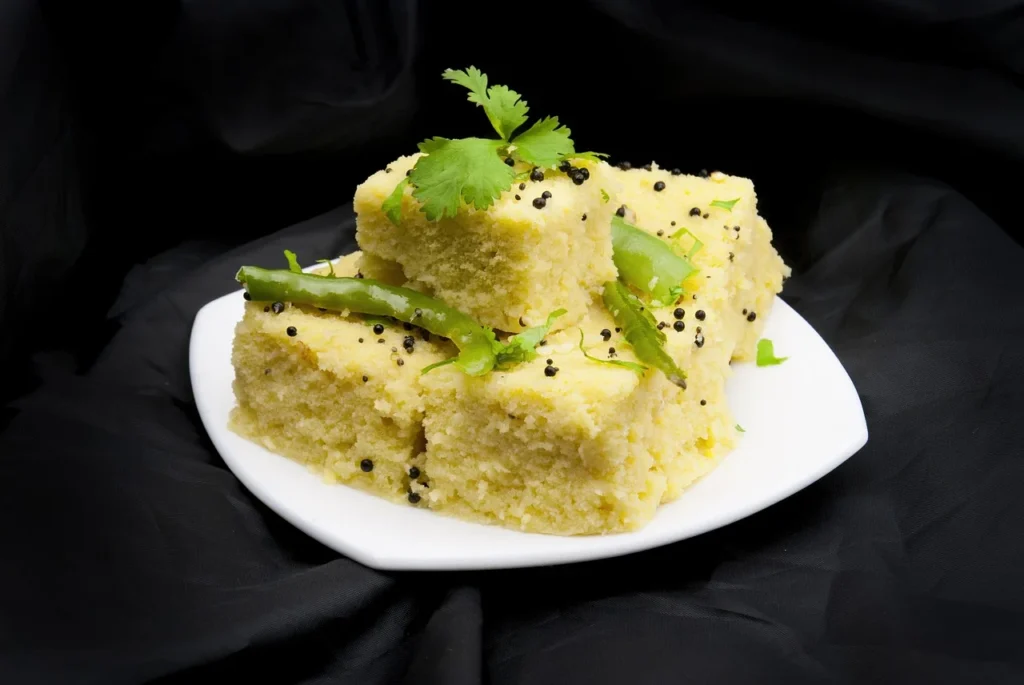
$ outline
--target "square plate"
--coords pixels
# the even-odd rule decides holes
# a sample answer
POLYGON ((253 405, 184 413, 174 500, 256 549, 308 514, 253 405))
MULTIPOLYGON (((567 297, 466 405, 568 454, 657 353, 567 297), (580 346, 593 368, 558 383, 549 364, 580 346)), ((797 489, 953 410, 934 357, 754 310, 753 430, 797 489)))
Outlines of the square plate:
POLYGON ((461 570, 524 567, 585 561, 622 555, 675 542, 721 527, 765 508, 811 484, 841 464, 865 444, 868 436, 863 409, 852 381, 830 348, 804 319, 777 297, 763 336, 773 339, 778 354, 790 359, 780 366, 757 368, 753 363, 735 364, 727 388, 731 409, 746 432, 714 471, 687 489, 679 499, 659 508, 653 520, 640 531, 588 537, 562 537, 528 533, 458 520, 422 509, 398 505, 343 485, 328 485, 306 467, 240 437, 226 428, 233 404, 231 351, 234 329, 244 312, 241 290, 208 303, 197 313, 190 341, 190 372, 194 395, 203 424, 228 467, 255 496, 296 527, 326 545, 370 567, 391 570, 461 570))

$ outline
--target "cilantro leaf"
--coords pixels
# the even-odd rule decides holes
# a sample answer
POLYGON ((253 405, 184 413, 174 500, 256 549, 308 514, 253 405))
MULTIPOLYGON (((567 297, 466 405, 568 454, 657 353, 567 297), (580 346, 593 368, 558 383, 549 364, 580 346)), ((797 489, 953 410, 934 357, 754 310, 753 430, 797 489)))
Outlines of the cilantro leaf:
POLYGON ((572 152, 564 156, 563 159, 568 160, 584 160, 598 162, 603 158, 609 157, 609 154, 590 151, 585 151, 583 152, 572 152))
POLYGON ((782 357, 780 358, 775 356, 773 342, 769 339, 763 338, 758 341, 756 353, 756 365, 759 367, 775 365, 779 365, 788 359, 788 357, 782 357))
POLYGON ((609 195, 606 191, 605 189, 600 189, 601 197, 602 197, 602 201, 606 203, 610 200, 610 196, 609 195))
POLYGON ((488 104, 484 105, 485 111, 493 126, 503 140, 507 141, 516 129, 526 123, 527 119, 528 106, 518 93, 502 85, 494 85, 488 91, 488 104))
POLYGON ((462 200, 480 210, 488 209, 502 192, 509 189, 515 176, 514 170, 505 164, 498 153, 503 141, 474 138, 448 140, 438 144, 436 137, 431 143, 431 152, 418 160, 409 178, 415 187, 413 195, 422 205, 422 209, 430 221, 446 216, 455 217, 462 200))
POLYGON ((610 365, 617 366, 628 369, 642 376, 648 367, 638 363, 620 360, 602 359, 590 355, 584 348, 584 332, 579 328, 580 338, 579 349, 587 359, 597 362, 610 365))
POLYGON ((745 433, 746 432, 744 428, 739 424, 736 424, 735 427, 736 430, 741 433, 745 433))
POLYGON ((449 139, 442 137, 433 137, 418 144, 418 149, 425 154, 429 154, 435 151, 451 141, 449 139))
POLYGON ((295 253, 287 249, 283 252, 288 263, 289 271, 296 273, 301 273, 302 271, 301 267, 298 263, 297 258, 295 253))
POLYGON ((488 81, 487 76, 474 66, 470 66, 465 70, 446 69, 442 74, 443 78, 468 89, 470 93, 468 97, 469 101, 473 102, 479 105, 483 105, 487 99, 487 87, 488 81))
POLYGON ((394 225, 398 226, 401 219, 402 201, 405 189, 409 184, 409 178, 405 177, 399 182, 383 203, 381 208, 384 213, 394 225))
POLYGON ((505 343, 495 341, 494 345, 496 356, 496 368, 500 369, 516 363, 526 362, 534 359, 537 355, 535 348, 545 337, 556 319, 566 313, 566 309, 559 309, 550 313, 545 323, 539 326, 529 328, 512 337, 505 343))
POLYGON ((466 71, 449 69, 443 72, 442 77, 466 88, 470 91, 468 99, 483 108, 491 124, 504 141, 508 141, 513 132, 527 121, 528 106, 518 93, 502 85, 487 86, 487 76, 471 65, 466 71))
POLYGON ((723 208, 731 212, 731 211, 734 206, 739 200, 741 198, 734 198, 736 199, 725 201, 719 200, 715 200, 710 203, 711 206, 723 208))
POLYGON ((574 152, 573 142, 570 137, 570 128, 559 124, 558 117, 546 117, 537 121, 528 129, 516 137, 512 142, 516 147, 515 152, 520 159, 539 167, 553 167, 568 154, 574 152))
POLYGON ((326 264, 329 270, 328 277, 337 277, 334 270, 333 263, 328 259, 319 259, 316 263, 326 264))

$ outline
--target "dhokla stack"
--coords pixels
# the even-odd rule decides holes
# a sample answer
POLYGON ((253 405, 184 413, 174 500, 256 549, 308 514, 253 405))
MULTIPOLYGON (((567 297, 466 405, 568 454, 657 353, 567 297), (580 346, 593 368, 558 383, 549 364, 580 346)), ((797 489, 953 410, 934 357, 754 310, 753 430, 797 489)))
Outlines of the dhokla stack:
POLYGON ((381 205, 417 157, 402 157, 358 187, 355 197, 359 251, 333 265, 338 276, 361 275, 428 293, 496 330, 499 340, 540 323, 555 309, 566 310, 536 349, 535 359, 473 377, 450 365, 421 374, 423 368, 454 355, 454 345, 402 323, 284 303, 249 302, 235 337, 235 430, 272 450, 322 471, 329 479, 442 514, 534 532, 565 535, 610 533, 638 529, 653 517, 658 506, 679 496, 689 484, 712 469, 737 438, 724 390, 732 359, 748 359, 788 269, 771 246, 771 231, 757 213, 754 187, 748 180, 717 173, 706 176, 681 175, 657 168, 625 170, 589 161, 586 183, 576 183, 556 168, 515 184, 484 211, 465 207, 455 215, 431 222, 416 213, 416 199, 406 191, 399 226, 385 216, 381 205), (616 278, 609 224, 616 211, 644 231, 686 249, 701 244, 690 256, 696 271, 687 278, 678 301, 649 309, 665 337, 664 348, 686 375, 685 390, 652 368, 645 372, 597 360, 640 361, 600 298, 603 284, 616 278))

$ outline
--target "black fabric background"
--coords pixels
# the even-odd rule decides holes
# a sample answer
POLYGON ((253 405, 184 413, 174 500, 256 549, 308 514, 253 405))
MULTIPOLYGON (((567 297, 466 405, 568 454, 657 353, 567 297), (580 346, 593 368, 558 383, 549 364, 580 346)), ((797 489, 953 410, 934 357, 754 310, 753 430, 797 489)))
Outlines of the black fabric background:
POLYGON ((634 2, 519 3, 302 0, 159 2, 120 6, 11 0, 0 7, 0 351, 4 360, 0 488, 0 683, 272 682, 279 683, 1011 683, 1024 681, 1024 538, 1024 421, 1024 233, 1018 208, 1024 169, 1024 4, 1018 1, 634 2), (344 558, 295 531, 248 494, 224 466, 199 424, 188 379, 187 342, 193 315, 205 301, 231 290, 238 264, 275 262, 285 246, 311 258, 352 249, 354 183, 424 137, 482 130, 483 118, 437 76, 444 67, 472 64, 525 93, 536 113, 558 113, 581 145, 634 161, 750 175, 793 275, 783 294, 831 344, 861 392, 871 434, 868 446, 831 475, 769 510, 696 539, 620 559, 554 568, 466 574, 379 573, 344 558))

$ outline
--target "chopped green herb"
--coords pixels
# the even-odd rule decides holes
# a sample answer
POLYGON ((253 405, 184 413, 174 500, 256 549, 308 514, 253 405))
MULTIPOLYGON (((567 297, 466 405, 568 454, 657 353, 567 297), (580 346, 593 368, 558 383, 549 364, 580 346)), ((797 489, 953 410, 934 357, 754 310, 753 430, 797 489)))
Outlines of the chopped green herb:
POLYGON ((463 200, 479 210, 487 209, 501 193, 510 187, 515 176, 513 169, 505 164, 499 153, 501 141, 473 138, 447 140, 440 144, 436 138, 429 142, 430 153, 418 159, 409 178, 415 187, 413 195, 420 202, 428 220, 432 221, 445 216, 455 216, 463 200))
POLYGON ((392 223, 397 226, 399 225, 401 218, 402 202, 405 190, 410 182, 409 177, 404 177, 396 186, 382 205, 382 210, 392 223))
POLYGON ((502 85, 487 86, 487 76, 471 65, 466 71, 446 69, 442 75, 445 79, 469 89, 468 100, 482 106, 493 127, 504 141, 508 141, 514 131, 527 121, 528 106, 518 93, 502 85))
POLYGON ((297 260, 297 257, 295 253, 291 251, 286 249, 284 253, 290 271, 296 273, 302 273, 302 269, 297 260))
POLYGON ((559 309, 550 313, 545 324, 527 329, 513 336, 505 344, 495 340, 494 347, 496 362, 496 368, 502 369, 512 364, 525 362, 534 359, 537 355, 535 348, 545 337, 556 319, 566 313, 566 309, 559 309))
POLYGON ((685 258, 690 259, 703 247, 703 243, 690 231, 684 227, 675 232, 670 238, 673 243, 677 242, 682 235, 688 235, 693 238, 694 242, 687 254, 685 258))
POLYGON ((526 170, 516 174, 513 180, 513 183, 522 183, 531 180, 531 176, 532 170, 526 170))
POLYGON ((568 154, 573 152, 573 142, 570 137, 570 128, 559 125, 558 117, 545 117, 535 123, 528 129, 516 137, 514 141, 515 153, 519 158, 535 166, 542 167, 554 167, 568 154))
POLYGON ((745 433, 746 432, 744 428, 741 425, 737 424, 736 423, 735 428, 736 430, 741 433, 745 433))
POLYGON ((638 299, 620 281, 609 281, 604 285, 603 294, 604 304, 622 330, 623 336, 630 345, 639 360, 662 371, 670 381, 682 388, 686 389, 685 374, 663 348, 665 334, 657 328, 654 318, 638 299))
POLYGON ((624 218, 614 215, 611 222, 613 251, 613 259, 621 279, 629 285, 651 296, 653 303, 664 306, 675 302, 681 293, 679 289, 684 280, 696 270, 688 259, 677 255, 664 241, 628 223, 624 218))
POLYGON ((648 367, 638 363, 620 360, 603 359, 590 355, 584 347, 584 334, 582 329, 579 329, 580 337, 579 349, 587 359, 600 363, 616 366, 628 369, 642 376, 648 367))
POLYGON ((773 342, 769 339, 763 338, 757 342, 756 359, 756 364, 758 367, 778 365, 786 361, 788 357, 775 357, 773 342))
POLYGON ((564 160, 585 160, 594 162, 598 162, 603 158, 607 158, 609 154, 590 151, 583 152, 575 152, 568 154, 563 157, 564 160))
POLYGON ((735 199, 726 201, 718 200, 712 201, 710 204, 711 206, 723 208, 731 212, 731 211, 734 206, 739 200, 741 198, 735 198, 735 199))
POLYGON ((328 259, 319 259, 316 263, 327 264, 329 271, 329 277, 337 277, 334 270, 333 263, 328 259))
POLYGON ((605 189, 601 189, 600 191, 602 199, 602 201, 606 203, 609 202, 610 198, 609 194, 607 193, 605 189))
POLYGON ((428 365, 421 370, 421 375, 429 372, 435 369, 446 365, 451 364, 457 361, 458 357, 453 357, 428 365))

